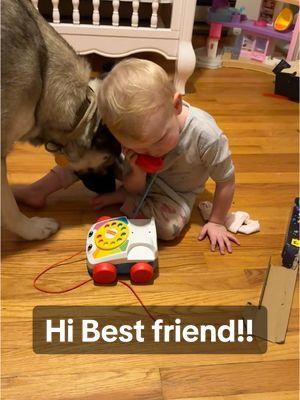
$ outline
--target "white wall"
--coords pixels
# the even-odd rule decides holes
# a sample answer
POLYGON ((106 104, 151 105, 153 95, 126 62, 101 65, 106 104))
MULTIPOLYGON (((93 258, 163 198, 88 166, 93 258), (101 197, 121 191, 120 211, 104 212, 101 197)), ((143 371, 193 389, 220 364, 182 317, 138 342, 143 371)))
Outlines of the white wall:
POLYGON ((245 13, 249 19, 257 20, 259 17, 262 0, 237 0, 235 8, 239 9, 241 7, 245 7, 245 13))

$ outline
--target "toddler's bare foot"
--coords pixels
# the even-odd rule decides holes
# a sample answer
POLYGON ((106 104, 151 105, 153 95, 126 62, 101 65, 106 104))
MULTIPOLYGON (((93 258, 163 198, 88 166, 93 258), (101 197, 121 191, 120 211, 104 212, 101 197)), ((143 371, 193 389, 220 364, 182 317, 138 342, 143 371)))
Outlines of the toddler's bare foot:
POLYGON ((16 185, 12 186, 12 191, 17 202, 21 203, 34 208, 41 208, 45 206, 46 202, 46 196, 38 190, 36 190, 30 185, 23 185, 19 184, 21 185, 16 185))
POLYGON ((110 205, 123 203, 125 197, 123 188, 121 188, 115 191, 116 192, 102 194, 97 196, 91 200, 91 204, 95 210, 99 210, 105 207, 110 205))

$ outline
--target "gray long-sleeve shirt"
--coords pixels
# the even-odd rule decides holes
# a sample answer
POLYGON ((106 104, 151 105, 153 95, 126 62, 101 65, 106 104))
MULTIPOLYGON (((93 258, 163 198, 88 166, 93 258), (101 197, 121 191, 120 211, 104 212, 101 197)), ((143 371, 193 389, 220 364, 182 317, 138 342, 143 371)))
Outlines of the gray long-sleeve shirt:
POLYGON ((185 102, 184 103, 189 109, 188 115, 184 126, 180 133, 180 139, 178 145, 171 152, 167 154, 164 160, 164 167, 158 176, 176 192, 185 193, 190 192, 196 194, 202 191, 209 176, 216 182, 226 181, 234 174, 234 168, 228 144, 228 140, 211 116, 203 110, 194 107, 185 102))

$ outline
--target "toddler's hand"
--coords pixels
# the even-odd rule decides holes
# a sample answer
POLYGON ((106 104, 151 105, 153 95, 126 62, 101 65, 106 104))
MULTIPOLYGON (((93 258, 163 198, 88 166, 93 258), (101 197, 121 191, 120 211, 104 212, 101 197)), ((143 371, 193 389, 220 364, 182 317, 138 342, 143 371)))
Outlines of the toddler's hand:
POLYGON ((232 249, 231 242, 233 242, 240 246, 239 242, 234 235, 227 231, 226 227, 220 224, 215 223, 211 222, 207 222, 202 229, 200 234, 197 240, 203 240, 207 234, 211 243, 211 251, 215 251, 217 245, 219 247, 219 251, 224 256, 226 248, 229 253, 232 253, 232 249))

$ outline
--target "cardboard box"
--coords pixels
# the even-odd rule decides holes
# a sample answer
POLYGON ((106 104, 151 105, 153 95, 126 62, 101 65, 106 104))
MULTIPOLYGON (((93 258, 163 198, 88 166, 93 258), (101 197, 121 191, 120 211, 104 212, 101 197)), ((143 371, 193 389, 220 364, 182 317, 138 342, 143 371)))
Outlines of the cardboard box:
POLYGON ((271 259, 270 259, 266 277, 262 290, 259 303, 259 306, 254 317, 254 328, 253 335, 275 343, 284 343, 286 335, 296 282, 299 269, 298 262, 296 259, 294 267, 288 268, 281 266, 271 266, 271 259), (263 325, 259 320, 265 316, 258 309, 263 306, 267 309, 267 337, 259 331, 259 327, 263 325))

